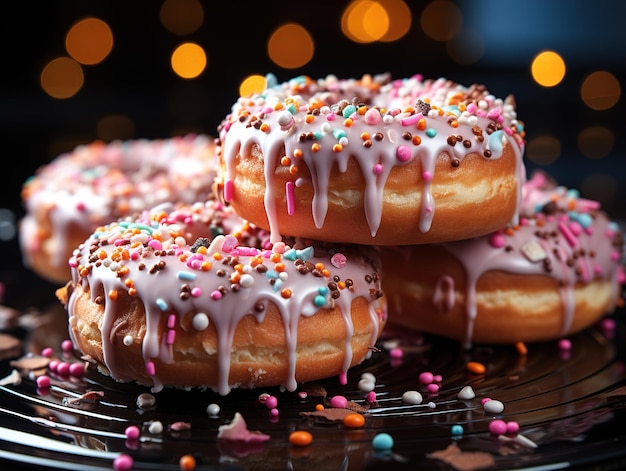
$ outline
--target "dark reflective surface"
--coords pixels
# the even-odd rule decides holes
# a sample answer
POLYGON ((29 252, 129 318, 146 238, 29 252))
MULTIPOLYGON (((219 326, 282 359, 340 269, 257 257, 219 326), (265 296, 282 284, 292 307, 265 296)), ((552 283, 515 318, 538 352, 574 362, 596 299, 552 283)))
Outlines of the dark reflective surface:
MULTIPOLYGON (((92 370, 79 380, 52 376, 53 387, 47 392, 38 391, 35 381, 27 375, 0 387, 0 465, 25 468, 112 469, 115 457, 124 452, 134 457, 134 469, 179 469, 179 459, 188 453, 196 458, 196 469, 383 469, 456 469, 429 454, 454 444, 464 452, 481 452, 495 461, 490 469, 592 469, 620 469, 626 462, 626 434, 622 425, 626 416, 626 355, 623 347, 626 336, 622 310, 614 314, 618 328, 608 332, 599 326, 572 337, 571 351, 561 351, 556 342, 528 346, 528 355, 520 355, 513 346, 478 346, 464 351, 457 343, 428 337, 420 338, 389 331, 370 360, 349 372, 347 386, 334 377, 291 393, 269 388, 252 391, 237 390, 224 398, 211 391, 165 390, 155 395, 157 404, 151 409, 138 409, 137 396, 150 389, 128 384, 119 384, 92 370), (340 394, 364 409, 365 425, 357 429, 309 415, 319 403, 330 409, 329 398, 340 394), (249 430, 259 431, 272 437, 263 443, 225 442, 217 439, 218 426, 229 423, 237 411, 244 417, 249 430), (521 425, 517 440, 490 435, 489 423, 496 417, 521 425), (357 385, 363 372, 375 374, 377 403, 369 405, 357 385), (440 390, 432 395, 417 378, 425 370, 441 376, 440 390), (289 433, 302 429, 312 432, 313 444, 301 448, 289 444, 289 433), (480 401, 485 397, 502 401, 505 410, 497 416, 486 414, 480 401), (371 442, 378 433, 388 433, 395 441, 391 450, 377 451, 371 442), (73 405, 69 400, 89 391, 104 391, 102 399, 73 405), (403 403, 401 396, 406 390, 420 390, 425 401, 418 405, 403 403), (268 393, 278 398, 277 418, 259 400, 260 393, 268 393), (142 429, 141 439, 133 443, 126 440, 125 429, 132 424, 142 429), (488 368, 484 376, 467 372, 466 362, 479 361, 488 368), (477 398, 461 401, 456 396, 468 384, 475 392, 477 398), (150 434, 147 426, 156 419, 164 425, 163 433, 150 434), (220 410, 216 417, 207 415, 208 404, 219 404, 220 410), (401 347, 404 353, 399 361, 389 355, 393 347, 401 347), (182 421, 190 425, 190 429, 175 431, 171 425, 182 421), (461 425, 463 434, 453 434, 452 425, 461 425)), ((4 378, 12 371, 11 361, 25 352, 39 353, 46 346, 58 348, 67 335, 65 312, 52 300, 45 308, 25 310, 17 322, 5 323, 5 331, 24 340, 21 354, 5 355, 1 362, 0 376, 4 378)), ((75 356, 57 351, 58 358, 77 362, 75 356)))

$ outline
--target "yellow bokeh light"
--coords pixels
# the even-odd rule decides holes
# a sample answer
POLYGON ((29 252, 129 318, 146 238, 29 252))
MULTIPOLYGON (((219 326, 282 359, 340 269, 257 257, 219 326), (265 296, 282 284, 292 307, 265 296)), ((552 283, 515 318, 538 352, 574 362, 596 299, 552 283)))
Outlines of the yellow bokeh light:
POLYGON ((204 20, 204 8, 198 0, 165 0, 161 6, 160 11, 160 20, 162 25, 170 32, 179 35, 185 35, 193 33, 200 28, 204 20))
POLYGON ((65 46, 68 53, 73 59, 82 64, 89 65, 97 64, 103 61, 109 54, 113 47, 113 34, 107 23, 97 18, 86 18, 79 21, 72 26, 68 32, 65 39, 65 46))
POLYGON ((411 27, 412 21, 412 14, 410 9, 404 0, 379 0, 379 4, 383 7, 386 12, 389 19, 389 25, 387 31, 379 40, 383 42, 392 42, 397 40, 407 34, 411 27))
POLYGON ((250 75, 244 79, 241 83, 239 88, 239 92, 240 96, 244 97, 252 95, 254 93, 260 93, 267 88, 267 82, 265 77, 261 75, 250 75))
POLYGON ((582 154, 589 158, 595 159, 599 159, 607 156, 613 149, 615 141, 615 136, 612 130, 603 126, 598 125, 596 126, 591 126, 584 129, 578 134, 577 141, 578 147, 582 154))
POLYGON ((462 27, 462 14, 458 6, 449 0, 434 0, 427 5, 422 12, 420 19, 420 24, 423 31, 427 36, 436 41, 444 42, 452 39, 462 27))
POLYGON ((559 157, 562 151, 560 141, 556 137, 548 135, 538 136, 528 141, 526 149, 526 156, 528 160, 540 165, 546 165, 555 162, 559 157))
POLYGON ((63 99, 69 98, 75 95, 82 87, 84 83, 84 76, 82 68, 80 64, 74 60, 68 57, 62 57, 50 61, 43 69, 40 76, 40 84, 45 93, 54 98, 63 99))
POLYGON ((553 51, 543 51, 534 58, 531 65, 531 73, 534 80, 540 85, 546 87, 552 87, 558 85, 564 78, 566 70, 565 62, 559 54, 553 51))
POLYGON ((368 43, 376 41, 384 37, 389 30, 389 17, 385 8, 381 3, 370 0, 353 0, 346 8, 342 14, 341 27, 343 34, 353 41, 361 43, 368 43))
POLYGON ((590 74, 584 81, 581 87, 581 97, 584 103, 590 108, 596 110, 606 110, 612 107, 619 101, 621 94, 621 90, 619 82, 613 74, 605 71, 597 71, 590 74))
POLYGON ((207 64, 207 57, 202 47, 195 43, 188 42, 180 45, 176 48, 171 57, 171 67, 176 74, 183 78, 189 79, 198 77, 204 70, 207 64))
POLYGON ((312 59, 314 51, 314 45, 312 37, 306 29, 300 25, 295 23, 287 23, 277 28, 271 35, 268 42, 267 49, 270 59, 280 67, 291 69, 300 67, 306 64, 312 59))

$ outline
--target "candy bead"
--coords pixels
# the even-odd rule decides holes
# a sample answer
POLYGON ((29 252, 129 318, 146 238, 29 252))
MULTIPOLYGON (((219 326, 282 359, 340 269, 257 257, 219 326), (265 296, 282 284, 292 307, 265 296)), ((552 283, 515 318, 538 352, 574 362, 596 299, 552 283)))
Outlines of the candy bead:
POLYGON ((505 421, 498 419, 491 421, 489 425, 489 430, 492 434, 497 435, 501 435, 506 433, 507 431, 507 426, 505 422, 505 421))
POLYGON ((115 471, 127 471, 133 468, 134 462, 133 458, 129 455, 125 454, 122 454, 115 458, 113 462, 113 466, 115 471))
POLYGON ((293 432, 289 436, 289 443, 295 446, 309 446, 312 442, 313 438, 310 432, 302 430, 298 430, 293 432))
POLYGON ((414 391, 407 391, 403 393, 402 397, 402 401, 409 404, 421 404, 423 400, 423 398, 420 392, 416 391, 412 390, 414 391))
POLYGON ((330 399, 330 403, 332 407, 339 408, 346 408, 348 401, 344 396, 339 395, 335 396, 334 396, 330 399))
POLYGON ((389 450, 393 448, 394 442, 392 436, 386 433, 380 433, 375 435, 372 441, 372 446, 377 450, 389 450))
POLYGON ((179 460, 179 467, 181 471, 190 471, 195 469, 196 467, 196 462, 195 458, 191 455, 183 455, 179 460))
POLYGON ((343 420, 344 426, 351 428, 356 428, 361 427, 365 424, 365 419, 363 415, 358 413, 353 413, 345 416, 343 420))

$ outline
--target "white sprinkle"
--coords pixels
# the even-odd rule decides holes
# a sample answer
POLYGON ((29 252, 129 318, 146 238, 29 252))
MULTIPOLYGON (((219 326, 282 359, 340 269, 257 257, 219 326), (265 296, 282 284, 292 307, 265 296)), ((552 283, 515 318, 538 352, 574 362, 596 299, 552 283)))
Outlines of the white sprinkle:
POLYGON ((125 335, 123 339, 123 344, 126 346, 131 346, 133 343, 133 337, 130 335, 125 335))
POLYGON ((209 325, 209 320, 208 316, 204 313, 198 313, 193 317, 192 324, 193 328, 198 331, 204 331, 209 325))
POLYGON ((375 383, 369 379, 367 378, 363 378, 359 381, 358 386, 359 390, 365 392, 369 392, 374 390, 375 388, 375 383))
POLYGON ((412 390, 413 391, 407 391, 403 393, 402 397, 402 401, 409 404, 421 404, 423 400, 423 398, 420 392, 412 390))
POLYGON ((163 430, 163 424, 159 421, 152 421, 149 426, 148 429, 149 433, 154 434, 161 434, 163 430))
POLYGON ((500 414, 504 409, 504 405, 501 401, 495 400, 492 399, 484 403, 484 409, 486 413, 493 414, 500 414))
POLYGON ((475 398, 475 393, 471 386, 466 386, 464 387, 463 387, 459 393, 458 392, 457 398, 461 400, 470 400, 474 398, 475 398))
POLYGON ((221 410, 219 405, 214 403, 207 405, 206 411, 209 416, 217 416, 221 410))

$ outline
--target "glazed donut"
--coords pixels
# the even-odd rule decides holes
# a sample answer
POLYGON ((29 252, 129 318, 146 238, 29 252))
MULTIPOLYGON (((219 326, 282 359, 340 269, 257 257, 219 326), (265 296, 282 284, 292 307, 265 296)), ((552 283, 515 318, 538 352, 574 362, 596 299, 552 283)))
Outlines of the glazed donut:
POLYGON ((468 88, 444 79, 426 80, 417 75, 407 79, 393 80, 388 75, 357 79, 341 79, 331 76, 315 81, 304 75, 278 85, 270 75, 267 89, 261 93, 239 98, 218 128, 221 149, 216 192, 244 218, 270 231, 273 242, 283 234, 320 240, 378 245, 415 244, 464 239, 488 233, 516 220, 523 178, 524 127, 517 119, 513 99, 497 99, 480 84, 468 88))
POLYGON ((105 143, 100 141, 78 146, 72 151, 61 155, 39 169, 24 185, 21 193, 25 214, 20 223, 19 238, 24 264, 43 278, 56 283, 66 283, 70 278, 68 260, 74 249, 87 238, 96 227, 167 201, 190 203, 206 200, 211 195, 215 176, 216 150, 214 137, 190 134, 185 136, 154 140, 142 139, 105 143))
POLYGON ((368 358, 386 320, 386 303, 380 287, 379 251, 372 247, 326 244, 311 245, 303 240, 271 243, 266 232, 249 225, 225 234, 216 234, 210 242, 207 234, 216 233, 215 217, 199 217, 213 206, 219 213, 230 212, 213 199, 192 210, 157 208, 134 219, 128 218, 98 228, 70 259, 73 281, 56 293, 67 308, 71 337, 77 349, 97 364, 102 371, 121 382, 136 381, 158 391, 164 387, 189 388, 210 388, 225 396, 233 388, 251 388, 263 386, 283 386, 293 392, 298 383, 339 375, 343 381, 349 368, 368 358))
POLYGON ((624 246, 623 235, 618 225, 610 220, 597 202, 580 198, 577 191, 558 186, 544 174, 537 173, 525 184, 520 223, 481 237, 463 241, 419 246, 388 248, 383 249, 383 288, 388 298, 390 323, 460 340, 468 347, 475 343, 491 343, 496 344, 545 341, 559 339, 587 328, 622 303, 622 288, 626 280, 622 257, 624 246))

